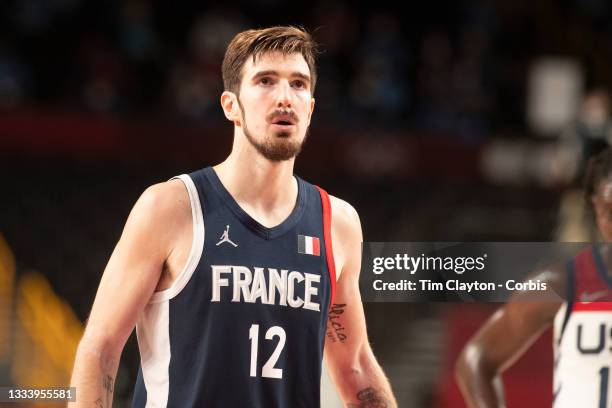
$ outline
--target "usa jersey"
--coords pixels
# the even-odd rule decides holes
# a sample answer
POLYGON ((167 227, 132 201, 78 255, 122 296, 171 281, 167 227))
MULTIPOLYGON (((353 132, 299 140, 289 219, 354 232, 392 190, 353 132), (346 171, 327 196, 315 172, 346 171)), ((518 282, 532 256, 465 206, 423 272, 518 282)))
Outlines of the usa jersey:
POLYGON ((253 407, 257 408, 292 407, 319 407, 321 367, 328 311, 335 287, 335 276, 330 233, 331 214, 329 198, 324 191, 298 178, 298 198, 293 211, 285 221, 273 228, 263 226, 247 214, 224 187, 214 170, 210 167, 179 177, 187 188, 191 203, 193 223, 193 244, 186 265, 170 288, 154 294, 137 322, 137 335, 141 359, 141 366, 134 393, 133 407, 253 407))
POLYGON ((581 251, 568 266, 568 300, 560 309, 555 318, 554 331, 554 408, 608 408, 612 407, 612 391, 610 383, 610 369, 612 365, 612 277, 608 275, 601 255, 597 246, 593 246, 581 251))

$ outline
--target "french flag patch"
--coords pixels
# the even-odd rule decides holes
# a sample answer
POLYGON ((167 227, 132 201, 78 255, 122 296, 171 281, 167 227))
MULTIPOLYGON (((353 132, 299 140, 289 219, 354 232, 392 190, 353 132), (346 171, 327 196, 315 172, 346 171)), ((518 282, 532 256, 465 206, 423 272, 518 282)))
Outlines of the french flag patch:
POLYGON ((307 236, 303 235, 298 235, 298 253, 312 255, 316 256, 320 256, 320 241, 318 237, 307 236))

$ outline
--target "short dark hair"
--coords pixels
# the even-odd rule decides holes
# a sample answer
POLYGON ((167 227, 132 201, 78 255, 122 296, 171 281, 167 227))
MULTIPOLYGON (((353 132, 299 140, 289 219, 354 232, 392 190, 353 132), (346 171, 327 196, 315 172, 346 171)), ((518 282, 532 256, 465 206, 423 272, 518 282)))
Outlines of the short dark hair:
POLYGON ((596 192, 599 183, 608 178, 612 178, 612 148, 608 147, 590 158, 588 161, 584 182, 584 195, 588 206, 591 207, 591 198, 596 192))
POLYGON ((309 68, 311 80, 311 94, 314 94, 317 76, 315 62, 318 46, 310 34, 302 28, 293 26, 275 26, 263 29, 254 29, 241 32, 234 37, 228 46, 222 64, 222 73, 225 90, 238 94, 242 77, 242 69, 249 56, 255 62, 257 57, 269 52, 277 51, 287 55, 299 52, 304 58, 309 68))

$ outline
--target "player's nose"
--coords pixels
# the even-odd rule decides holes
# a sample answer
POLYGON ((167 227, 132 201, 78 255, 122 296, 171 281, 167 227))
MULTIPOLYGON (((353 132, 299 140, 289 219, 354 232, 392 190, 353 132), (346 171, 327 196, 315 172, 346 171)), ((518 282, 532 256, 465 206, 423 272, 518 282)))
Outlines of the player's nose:
POLYGON ((288 81, 280 81, 278 88, 276 104, 278 108, 291 108, 291 97, 292 99, 291 91, 291 87, 288 81))

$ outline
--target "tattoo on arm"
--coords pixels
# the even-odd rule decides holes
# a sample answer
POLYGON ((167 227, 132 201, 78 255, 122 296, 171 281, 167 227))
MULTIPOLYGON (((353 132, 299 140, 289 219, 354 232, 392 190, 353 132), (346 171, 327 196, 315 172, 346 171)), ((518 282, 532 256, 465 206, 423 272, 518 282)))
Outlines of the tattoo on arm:
POLYGON ((103 387, 110 393, 114 392, 113 391, 114 384, 113 383, 113 378, 107 375, 103 378, 103 387))
POLYGON ((114 388, 114 381, 112 377, 108 375, 103 376, 103 386, 106 391, 106 405, 103 406, 105 407, 112 407, 113 394, 114 388))
POLYGON ((371 387, 369 387, 362 390, 357 393, 357 398, 360 402, 356 404, 352 403, 347 404, 347 408, 386 408, 391 406, 390 402, 382 393, 371 387))
POLYGON ((343 326, 339 320, 340 316, 345 312, 346 304, 340 304, 334 303, 331 308, 328 314, 328 326, 327 337, 334 343, 338 341, 341 343, 345 343, 347 339, 347 335, 343 326))
POLYGON ((103 402, 101 398, 98 398, 95 402, 95 408, 104 408, 103 402))

